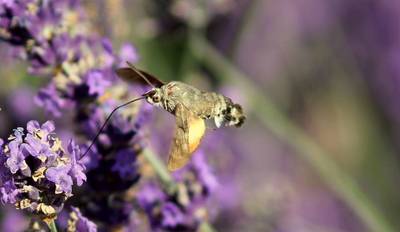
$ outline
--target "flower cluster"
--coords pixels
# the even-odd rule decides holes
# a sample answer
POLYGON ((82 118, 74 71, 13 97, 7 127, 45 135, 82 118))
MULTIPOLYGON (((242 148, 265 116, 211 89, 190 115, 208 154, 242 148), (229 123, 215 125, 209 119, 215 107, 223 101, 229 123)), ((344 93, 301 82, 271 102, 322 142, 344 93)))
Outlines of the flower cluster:
POLYGON ((175 178, 176 184, 172 190, 166 191, 154 182, 147 182, 138 194, 137 201, 141 208, 145 211, 149 218, 152 229, 152 231, 195 231, 202 222, 208 221, 208 217, 206 206, 207 199, 218 184, 215 177, 205 162, 204 153, 198 153, 193 158, 193 162, 182 170, 175 174, 175 178))
POLYGON ((1 179, 0 196, 3 203, 15 204, 18 209, 24 209, 47 218, 55 217, 57 213, 61 210, 65 201, 72 196, 72 188, 74 183, 80 187, 86 179, 84 172, 84 166, 78 161, 80 154, 79 148, 72 140, 68 146, 67 151, 65 151, 60 140, 53 132, 55 128, 53 123, 48 121, 42 125, 35 121, 31 121, 27 123, 26 132, 23 127, 15 129, 13 133, 6 142, 1 141, 0 164, 1 179))
MULTIPOLYGON (((88 220, 95 222, 99 230, 108 230, 130 224, 131 216, 134 211, 133 200, 136 196, 131 197, 131 190, 141 177, 138 158, 143 148, 141 129, 145 122, 146 108, 137 103, 115 114, 108 125, 104 129, 93 147, 85 157, 79 158, 79 148, 71 142, 67 154, 62 150, 59 142, 51 142, 53 128, 48 128, 50 124, 40 127, 41 133, 47 132, 45 137, 29 130, 26 135, 19 129, 15 131, 14 140, 22 142, 16 144, 9 142, 5 144, 3 153, 13 158, 9 165, 4 161, 8 166, 1 185, 2 198, 5 203, 17 203, 18 208, 31 208, 46 216, 58 213, 66 199, 70 197, 68 204, 76 206, 73 210, 69 225, 70 230, 86 227, 85 231, 94 231, 95 227, 88 220), (72 194, 73 181, 80 186, 87 176, 87 183, 72 194), (50 150, 37 150, 42 148, 45 142, 49 143, 50 150), (36 145, 30 145, 31 137, 36 138, 36 145), (57 155, 53 155, 57 147, 61 150, 57 155), (86 176, 83 172, 83 163, 86 168, 86 176), (13 153, 17 151, 21 151, 17 156, 13 153), (35 189, 25 189, 32 185, 35 189), (21 144, 29 144, 32 148, 21 144)), ((29 73, 49 78, 49 83, 39 91, 35 99, 37 104, 56 117, 68 117, 63 113, 70 109, 73 116, 74 126, 86 143, 81 148, 85 151, 88 143, 93 139, 112 110, 120 104, 142 93, 137 91, 138 86, 127 87, 119 82, 114 73, 114 69, 127 61, 136 62, 138 58, 134 47, 128 44, 122 45, 120 52, 115 52, 109 39, 100 37, 91 32, 85 15, 78 0, 56 0, 52 1, 34 0, 21 0, 5 1, 0 0, 0 39, 11 45, 14 49, 16 56, 29 62, 29 73)), ((206 176, 196 169, 195 174, 188 179, 182 179, 179 189, 183 189, 179 195, 186 196, 192 204, 180 202, 174 205, 184 206, 189 218, 195 212, 194 208, 204 208, 204 204, 196 204, 201 201, 191 197, 194 192, 204 200, 208 195, 207 185, 195 184, 207 180, 206 176), (201 188, 201 193, 196 191, 201 188)), ((165 199, 179 196, 175 194, 165 193, 165 199)), ((188 227, 196 226, 200 220, 195 219, 188 227)), ((152 222, 153 214, 147 214, 152 222)), ((182 176, 193 171, 187 170, 182 176)), ((28 128, 33 128, 31 122, 28 128)))
POLYGON ((40 90, 36 100, 38 104, 56 116, 61 116, 62 110, 87 101, 95 101, 97 96, 101 96, 114 79, 112 67, 115 64, 120 64, 122 59, 133 62, 137 60, 135 49, 129 44, 123 45, 120 54, 121 59, 115 55, 110 41, 90 34, 86 22, 85 17, 78 1, 74 0, 62 0, 50 1, 32 0, 16 1, 0 1, 0 39, 6 41, 15 46, 15 53, 18 57, 28 60, 30 64, 29 71, 33 74, 51 77, 51 82, 44 88, 40 90))
MULTIPOLYGON (((88 143, 94 137, 109 114, 119 104, 134 97, 126 86, 119 85, 114 74, 114 68, 127 61, 135 62, 138 57, 133 46, 126 44, 122 46, 119 55, 114 51, 110 41, 89 32, 84 13, 78 1, 71 0, 42 1, 38 0, 0 2, 0 37, 14 46, 18 57, 28 60, 30 64, 29 71, 34 74, 51 77, 50 83, 39 91, 36 100, 37 104, 56 117, 63 116, 63 111, 69 108, 74 109, 75 121, 79 127, 82 135, 87 138, 88 143)), ((81 211, 93 220, 100 222, 104 228, 127 222, 129 215, 132 210, 131 204, 122 197, 124 191, 126 191, 139 180, 139 176, 136 159, 142 148, 138 131, 142 122, 140 117, 136 117, 140 110, 137 104, 115 115, 105 129, 87 156, 82 159, 87 168, 88 183, 79 191, 75 195, 71 202, 79 206, 81 211)))

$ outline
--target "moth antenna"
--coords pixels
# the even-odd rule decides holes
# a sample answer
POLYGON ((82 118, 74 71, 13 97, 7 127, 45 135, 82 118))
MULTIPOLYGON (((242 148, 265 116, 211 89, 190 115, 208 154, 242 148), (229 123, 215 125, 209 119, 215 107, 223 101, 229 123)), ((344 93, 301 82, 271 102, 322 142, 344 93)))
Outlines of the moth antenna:
POLYGON ((134 65, 127 61, 128 66, 134 71, 141 77, 151 86, 154 88, 157 88, 145 77, 146 76, 142 74, 134 65))
POLYGON ((96 135, 89 146, 85 152, 80 158, 81 159, 89 152, 91 148, 97 140, 99 136, 107 124, 108 122, 111 118, 114 113, 119 109, 126 106, 139 100, 145 99, 146 96, 142 96, 142 97, 137 98, 127 102, 121 105, 120 105, 113 109, 111 113, 110 113, 105 121, 96 135))

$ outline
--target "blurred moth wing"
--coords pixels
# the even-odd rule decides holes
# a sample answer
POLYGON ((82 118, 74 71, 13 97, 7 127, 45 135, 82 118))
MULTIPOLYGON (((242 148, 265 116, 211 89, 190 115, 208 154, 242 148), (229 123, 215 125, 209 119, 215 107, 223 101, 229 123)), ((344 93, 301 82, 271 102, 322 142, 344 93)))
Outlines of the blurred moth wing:
POLYGON ((152 75, 144 71, 137 68, 128 62, 129 67, 119 68, 115 71, 120 78, 129 83, 135 83, 153 86, 158 88, 164 85, 165 83, 152 75))
POLYGON ((185 107, 181 104, 177 104, 175 113, 176 119, 176 124, 175 133, 171 147, 167 166, 169 171, 174 171, 183 167, 189 162, 191 157, 193 153, 198 147, 204 135, 206 128, 204 120, 196 116, 185 107))
MULTIPOLYGON (((169 171, 174 171, 183 167, 189 162, 194 151, 198 148, 206 130, 206 125, 204 120, 194 114, 182 104, 177 104, 174 113, 176 120, 175 133, 169 154, 167 166, 169 171)), ((150 85, 157 88, 162 87, 165 83, 152 75, 135 67, 131 64, 128 63, 129 67, 116 69, 116 72, 119 77, 128 82, 150 85)))

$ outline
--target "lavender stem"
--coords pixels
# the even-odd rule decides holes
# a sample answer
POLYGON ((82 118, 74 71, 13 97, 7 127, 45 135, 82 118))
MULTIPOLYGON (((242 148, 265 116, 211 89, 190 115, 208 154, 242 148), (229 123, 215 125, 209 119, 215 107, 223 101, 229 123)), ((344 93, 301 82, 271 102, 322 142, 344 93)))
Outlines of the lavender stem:
POLYGON ((142 153, 146 159, 150 164, 162 182, 167 188, 172 187, 173 187, 174 183, 174 182, 169 172, 166 167, 160 159, 148 148, 142 152, 142 153))
POLYGON ((214 229, 216 228, 211 227, 211 225, 207 223, 203 223, 200 225, 199 232, 218 232, 214 229))
POLYGON ((48 222, 45 223, 48 225, 48 226, 51 232, 56 232, 58 231, 54 220, 55 219, 51 220, 48 222))

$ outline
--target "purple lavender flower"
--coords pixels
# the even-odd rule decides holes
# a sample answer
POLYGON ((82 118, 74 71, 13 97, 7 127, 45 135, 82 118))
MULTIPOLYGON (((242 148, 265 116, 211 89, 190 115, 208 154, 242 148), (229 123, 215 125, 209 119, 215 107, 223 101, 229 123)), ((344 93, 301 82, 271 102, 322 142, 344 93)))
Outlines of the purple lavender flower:
POLYGON ((42 137, 42 139, 55 130, 55 127, 53 123, 49 121, 45 122, 42 126, 36 121, 31 121, 27 123, 27 129, 29 133, 38 133, 39 131, 42 133, 40 137, 42 137))
POLYGON ((14 204, 17 201, 16 198, 19 193, 19 191, 12 180, 3 180, 0 189, 1 200, 3 204, 6 203, 14 204))
POLYGON ((74 140, 70 140, 68 147, 68 151, 71 156, 71 168, 69 172, 69 173, 76 181, 78 186, 82 186, 83 182, 87 180, 85 173, 85 167, 83 163, 84 162, 80 160, 80 151, 79 146, 75 144, 74 140))
POLYGON ((179 225, 184 223, 185 221, 185 215, 183 211, 175 204, 168 202, 162 207, 163 217, 161 222, 161 226, 165 228, 173 228, 178 226, 179 225))
POLYGON ((88 91, 90 95, 98 94, 99 95, 103 94, 105 90, 110 84, 112 84, 103 77, 101 72, 97 71, 92 71, 87 74, 87 84, 89 88, 89 91, 88 91))
POLYGON ((56 187, 55 194, 63 193, 63 192, 68 194, 72 192, 72 188, 73 182, 72 177, 68 174, 71 167, 67 166, 63 166, 61 167, 53 167, 49 168, 46 172, 46 178, 50 181, 54 183, 56 187))
POLYGON ((102 41, 102 46, 104 50, 102 56, 103 54, 103 60, 105 67, 111 67, 114 63, 116 59, 114 55, 114 52, 112 46, 112 41, 107 38, 102 38, 101 43, 102 41))
MULTIPOLYGON (((91 170, 97 168, 99 165, 99 161, 100 163, 101 156, 97 150, 96 146, 92 147, 90 151, 87 152, 89 153, 85 156, 79 159, 79 163, 86 167, 87 170, 91 170)), ((85 151, 87 150, 89 145, 85 145, 87 144, 81 146, 82 150, 85 151)))
POLYGON ((55 160, 56 155, 51 148, 56 140, 49 135, 55 130, 53 122, 46 122, 41 127, 37 121, 30 121, 27 125, 27 129, 28 133, 25 138, 25 143, 21 145, 21 149, 25 154, 33 156, 41 160, 45 160, 46 159, 51 160, 55 160))
POLYGON ((12 8, 13 7, 15 3, 14 2, 16 1, 12 0, 1 0, 0 3, 0 4, 4 4, 5 7, 12 8))
POLYGON ((174 231, 195 231, 198 226, 203 222, 207 220, 207 215, 205 206, 210 194, 214 189, 216 185, 215 176, 210 172, 210 168, 206 165, 204 157, 200 152, 193 157, 197 157, 186 167, 178 172, 174 175, 176 182, 174 191, 167 191, 155 183, 148 183, 143 186, 138 194, 137 199, 139 205, 144 209, 150 220, 152 230, 157 231, 163 230, 174 231))
POLYGON ((76 175, 71 171, 73 166, 79 166, 78 170, 82 171, 84 167, 76 162, 76 158, 80 153, 71 140, 70 147, 74 148, 73 150, 69 149, 70 153, 66 153, 62 146, 61 141, 57 138, 53 132, 56 126, 51 122, 47 122, 41 125, 35 121, 30 121, 27 125, 25 134, 22 128, 16 129, 5 144, 1 146, 1 160, 0 166, 1 176, 0 195, 3 203, 15 204, 17 209, 25 209, 46 218, 52 218, 61 210, 65 200, 71 196, 73 181, 80 186, 85 178, 83 171, 76 175))
POLYGON ((71 231, 88 232, 96 232, 97 230, 97 226, 91 221, 88 218, 84 217, 78 208, 72 207, 72 211, 71 211, 69 220, 68 221, 68 226, 67 231, 71 231))
POLYGON ((115 160, 116 160, 111 170, 114 171, 118 172, 121 178, 131 178, 136 176, 137 174, 138 169, 138 165, 136 161, 137 157, 137 155, 133 150, 129 149, 124 149, 126 150, 120 150, 116 155, 115 160))
POLYGON ((25 160, 26 156, 20 149, 20 147, 22 143, 20 142, 16 139, 16 140, 10 142, 8 146, 9 152, 10 150, 9 155, 10 154, 6 161, 6 165, 9 169, 12 174, 14 174, 18 171, 21 170, 21 172, 25 175, 30 175, 31 172, 25 160))
POLYGON ((137 199, 140 206, 146 213, 149 219, 152 232, 153 231, 195 231, 198 226, 201 219, 197 219, 195 215, 190 210, 187 193, 184 189, 181 188, 182 191, 177 191, 171 194, 168 194, 161 189, 162 188, 154 183, 149 183, 138 193, 137 199))
POLYGON ((148 208, 148 206, 151 206, 153 202, 159 201, 163 201, 166 199, 166 195, 158 185, 152 182, 149 182, 141 188, 140 193, 137 198, 138 202, 141 206, 143 208, 146 210, 150 210, 151 208, 152 207, 148 208))
POLYGON ((178 172, 174 175, 176 180, 181 181, 183 181, 189 177, 187 176, 191 174, 189 173, 194 173, 196 176, 196 181, 199 181, 203 187, 204 191, 207 191, 207 193, 213 192, 218 186, 218 182, 216 177, 214 173, 212 171, 209 165, 207 164, 204 152, 200 149, 193 157, 191 163, 186 167, 178 172))
POLYGON ((126 61, 133 63, 136 63, 139 59, 138 53, 137 52, 135 48, 130 44, 123 44, 121 48, 120 47, 119 57, 122 62, 121 61, 120 66, 124 66, 126 65, 126 61))
POLYGON ((41 89, 38 94, 35 98, 35 103, 42 107, 43 107, 49 112, 58 117, 61 116, 61 109, 65 109, 67 105, 67 101, 66 100, 61 98, 58 93, 56 88, 54 84, 50 84, 46 87, 41 89))

